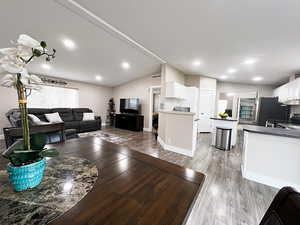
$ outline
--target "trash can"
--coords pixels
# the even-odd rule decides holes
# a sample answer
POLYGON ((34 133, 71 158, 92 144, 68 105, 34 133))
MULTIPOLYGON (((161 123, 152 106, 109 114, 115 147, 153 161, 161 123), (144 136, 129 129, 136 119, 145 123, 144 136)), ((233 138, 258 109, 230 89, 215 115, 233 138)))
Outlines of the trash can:
POLYGON ((216 127, 216 132, 215 147, 222 150, 230 150, 231 148, 231 136, 232 130, 231 128, 221 127, 216 127))

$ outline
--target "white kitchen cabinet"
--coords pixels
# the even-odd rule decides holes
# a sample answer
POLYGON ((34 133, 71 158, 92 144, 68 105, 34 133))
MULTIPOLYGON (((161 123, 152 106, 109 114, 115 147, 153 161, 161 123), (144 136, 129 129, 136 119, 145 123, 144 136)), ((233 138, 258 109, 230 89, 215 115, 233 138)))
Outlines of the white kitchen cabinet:
POLYGON ((279 102, 288 104, 294 101, 295 100, 299 100, 300 98, 300 78, 299 78, 279 87, 274 90, 274 96, 279 98, 279 102))
POLYGON ((168 98, 186 99, 186 95, 185 86, 179 83, 175 82, 167 82, 165 86, 166 88, 165 93, 165 97, 168 98))

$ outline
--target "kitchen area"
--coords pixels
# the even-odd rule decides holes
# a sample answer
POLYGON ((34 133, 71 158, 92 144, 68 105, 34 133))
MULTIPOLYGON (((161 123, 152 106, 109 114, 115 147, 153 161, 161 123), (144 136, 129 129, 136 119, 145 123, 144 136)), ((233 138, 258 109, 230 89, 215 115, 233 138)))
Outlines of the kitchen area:
MULTIPOLYGON (((285 84, 274 89, 272 95, 267 97, 261 97, 259 92, 219 93, 218 103, 218 112, 225 112, 229 115, 227 124, 234 119, 238 120, 238 134, 242 141, 242 174, 244 178, 271 186, 278 188, 285 186, 293 186, 300 191, 300 104, 300 78, 294 78, 285 84)), ((216 143, 213 138, 212 145, 216 143)), ((213 124, 216 118, 212 118, 213 124)))
POLYGON ((224 151, 224 155, 234 147, 240 148, 242 157, 241 170, 244 178, 278 188, 285 186, 292 186, 300 189, 300 77, 295 77, 279 87, 259 85, 238 84, 227 82, 221 82, 211 78, 199 76, 189 76, 176 73, 170 74, 166 73, 162 78, 162 96, 159 114, 158 141, 164 149, 192 157, 197 150, 197 140, 204 135, 210 135, 212 151, 224 151))

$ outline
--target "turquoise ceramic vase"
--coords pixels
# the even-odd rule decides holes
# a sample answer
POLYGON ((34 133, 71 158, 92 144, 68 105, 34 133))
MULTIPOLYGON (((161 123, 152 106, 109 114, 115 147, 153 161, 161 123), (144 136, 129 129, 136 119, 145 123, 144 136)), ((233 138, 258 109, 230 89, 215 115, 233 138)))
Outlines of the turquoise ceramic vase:
POLYGON ((15 191, 17 191, 17 192, 26 190, 30 188, 33 188, 37 186, 41 183, 44 173, 46 162, 45 158, 39 161, 31 164, 29 164, 24 166, 16 167, 11 164, 8 164, 7 171, 9 175, 9 179, 15 191))

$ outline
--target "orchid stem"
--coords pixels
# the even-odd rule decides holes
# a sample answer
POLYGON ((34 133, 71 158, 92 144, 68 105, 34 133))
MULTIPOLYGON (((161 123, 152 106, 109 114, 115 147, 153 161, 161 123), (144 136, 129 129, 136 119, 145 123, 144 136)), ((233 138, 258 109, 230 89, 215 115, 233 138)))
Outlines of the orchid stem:
POLYGON ((21 74, 17 74, 17 90, 19 103, 19 107, 21 114, 22 124, 23 132, 24 146, 24 150, 29 150, 31 149, 30 142, 30 137, 29 124, 28 117, 27 100, 25 92, 25 89, 21 81, 20 80, 21 74))

